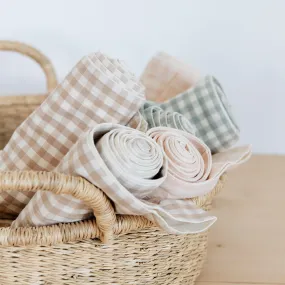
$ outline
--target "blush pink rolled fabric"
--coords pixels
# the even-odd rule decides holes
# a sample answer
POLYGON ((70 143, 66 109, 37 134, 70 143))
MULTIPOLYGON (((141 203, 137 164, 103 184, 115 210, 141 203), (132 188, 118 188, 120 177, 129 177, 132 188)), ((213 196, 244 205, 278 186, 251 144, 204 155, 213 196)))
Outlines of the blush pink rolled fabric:
POLYGON ((200 78, 199 73, 195 69, 188 65, 171 56, 164 52, 159 52, 150 60, 146 67, 141 76, 141 80, 143 84, 146 88, 146 98, 151 101, 158 102, 162 102, 174 97, 192 87, 197 83, 200 78))
POLYGON ((147 134, 151 137, 163 148, 168 160, 168 169, 167 178, 163 184, 154 193, 153 198, 157 200, 172 199, 184 199, 202 196, 212 191, 218 182, 221 175, 234 166, 242 163, 248 160, 251 154, 251 146, 247 146, 234 148, 222 153, 216 154, 212 156, 209 148, 201 140, 194 136, 183 131, 164 127, 157 127, 149 130, 147 134))

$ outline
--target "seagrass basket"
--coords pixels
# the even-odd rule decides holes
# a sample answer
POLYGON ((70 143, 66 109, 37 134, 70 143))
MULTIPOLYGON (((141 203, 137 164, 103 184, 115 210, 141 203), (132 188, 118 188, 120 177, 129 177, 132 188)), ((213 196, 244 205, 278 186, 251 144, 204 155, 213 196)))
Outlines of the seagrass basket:
MULTIPOLYGON (((27 171, 19 172, 0 172, 0 191, 49 191, 59 194, 69 194, 83 201, 94 209, 95 219, 79 222, 37 227, 11 229, 9 226, 13 217, 6 217, 0 213, 0 284, 46 285, 59 284, 142 285, 148 284, 161 285, 192 285, 200 273, 206 256, 208 232, 189 235, 170 235, 160 230, 153 224, 143 217, 137 216, 116 215, 111 202, 102 191, 82 178, 68 176, 60 173, 27 171), (107 238, 113 242, 107 245, 100 242, 107 238)), ((29 96, 0 96, 0 149, 6 144, 15 128, 42 102, 45 96, 29 96)), ((0 41, 0 49, 17 51, 32 57, 41 65, 47 76, 48 92, 56 86, 56 79, 52 66, 46 57, 32 48, 18 43, 0 41)), ((193 199, 197 205, 207 210, 211 207, 212 198, 222 189, 225 179, 224 175, 214 190, 209 194, 203 197, 193 199)))

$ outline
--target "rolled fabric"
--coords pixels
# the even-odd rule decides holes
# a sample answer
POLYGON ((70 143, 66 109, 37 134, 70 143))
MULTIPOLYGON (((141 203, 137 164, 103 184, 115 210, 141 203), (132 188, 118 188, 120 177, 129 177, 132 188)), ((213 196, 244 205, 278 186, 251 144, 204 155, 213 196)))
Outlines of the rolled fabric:
POLYGON ((187 118, 177 112, 175 112, 163 111, 163 109, 156 105, 152 105, 151 103, 147 102, 140 110, 141 113, 143 117, 146 121, 148 125, 148 129, 161 126, 169 127, 182 130, 192 134, 195 134, 196 130, 195 128, 190 122, 187 118))
POLYGON ((167 175, 159 175, 164 163, 164 172, 167 170, 164 161, 164 154, 160 147, 152 139, 141 132, 136 132, 131 129, 125 129, 120 128, 111 130, 107 133, 96 143, 96 147, 103 160, 108 168, 121 184, 137 197, 140 198, 145 198, 152 195, 152 193, 165 179, 167 175), (158 174, 161 178, 154 179, 158 174))
POLYGON ((217 153, 225 150, 231 147, 238 141, 240 132, 239 128, 234 118, 227 98, 218 80, 212 76, 207 76, 199 81, 196 86, 159 105, 165 111, 177 112, 183 115, 196 127, 196 135, 205 142, 207 146, 211 149, 212 153, 217 153))
POLYGON ((168 160, 168 169, 167 178, 164 182, 153 194, 153 201, 158 201, 170 199, 183 199, 196 197, 204 195, 212 191, 218 182, 221 175, 236 165, 243 163, 248 160, 251 154, 251 146, 246 146, 232 149, 222 153, 216 154, 212 156, 209 148, 201 140, 190 134, 183 131, 163 127, 151 128, 146 134, 153 138, 163 149, 168 160))
MULTIPOLYGON (((192 201, 182 201, 178 200, 164 201, 158 204, 153 203, 140 197, 153 194, 166 178, 168 164, 162 150, 150 137, 138 131, 124 126, 104 123, 97 126, 82 136, 63 159, 55 171, 83 177, 102 190, 113 201, 117 214, 142 215, 155 223, 160 227, 170 233, 178 234, 185 233, 197 233, 205 230, 215 222, 216 218, 197 208, 192 201), (121 167, 123 171, 117 169, 121 167)), ((56 195, 52 193, 45 192, 36 194, 14 222, 12 226, 41 225, 46 225, 47 223, 68 222, 79 220, 92 214, 92 210, 87 208, 82 202, 68 195, 56 195), (76 206, 76 211, 71 210, 76 206)))
MULTIPOLYGON (((125 124, 131 119, 145 101, 143 85, 117 60, 113 59, 99 52, 83 57, 66 77, 47 98, 16 130, 8 143, 0 155, 0 170, 41 170, 52 171, 85 131, 97 124, 107 122, 125 124)), ((32 192, 21 192, 11 191, 0 194, 0 208, 2 213, 18 215, 33 196, 32 192)))
POLYGON ((147 65, 141 77, 142 82, 146 88, 146 99, 156 102, 162 102, 174 97, 195 85, 200 78, 199 73, 190 66, 181 62, 177 59, 175 57, 171 56, 164 52, 159 52, 154 55, 147 65))

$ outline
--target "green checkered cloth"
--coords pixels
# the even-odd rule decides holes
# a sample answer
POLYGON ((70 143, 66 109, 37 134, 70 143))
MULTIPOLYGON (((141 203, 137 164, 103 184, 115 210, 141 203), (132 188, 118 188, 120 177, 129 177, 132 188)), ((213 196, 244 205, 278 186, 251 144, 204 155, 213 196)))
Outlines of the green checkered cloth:
POLYGON ((149 101, 147 101, 140 110, 140 112, 143 117, 146 121, 148 125, 148 129, 155 127, 163 126, 165 127, 169 127, 182 130, 192 134, 195 134, 196 130, 194 126, 189 122, 189 120, 179 113, 175 112, 173 112, 165 111, 154 103, 149 101))
MULTIPOLYGON (((178 112, 188 119, 192 125, 196 126, 196 136, 203 140, 209 147, 213 153, 220 152, 233 146, 238 140, 240 131, 234 119, 226 96, 218 80, 212 76, 208 75, 200 81, 192 88, 165 102, 157 105, 162 109, 169 112, 178 112)), ((152 105, 157 103, 146 102, 145 105, 152 105)))

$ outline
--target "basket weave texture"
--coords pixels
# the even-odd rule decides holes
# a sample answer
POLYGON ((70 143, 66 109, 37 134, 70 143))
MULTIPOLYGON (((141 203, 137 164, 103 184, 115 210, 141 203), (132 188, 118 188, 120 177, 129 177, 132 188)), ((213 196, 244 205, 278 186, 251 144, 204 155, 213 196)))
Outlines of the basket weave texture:
MULTIPOLYGON (((59 194, 69 194, 84 201, 93 209, 96 219, 79 222, 29 228, 21 228, 13 229, 9 227, 11 221, 0 214, 0 256, 2 265, 0 269, 0 285, 27 284, 47 285, 56 284, 141 285, 149 284, 160 285, 192 285, 200 273, 206 256, 208 232, 189 235, 171 235, 161 231, 145 218, 138 216, 115 215, 112 204, 103 192, 84 179, 51 172, 0 172, 0 191, 49 191, 59 194), (101 244, 105 234, 110 232, 110 228, 114 236, 113 243, 109 245, 101 244)), ((0 150, 6 144, 16 127, 41 103, 45 96, 27 96, 14 96, 0 97, 0 150)), ((32 48, 18 43, 0 41, 0 49, 18 51, 31 56, 41 63, 48 78, 48 92, 56 86, 56 79, 52 66, 46 57, 32 48)), ((223 176, 214 190, 205 196, 193 199, 196 204, 204 209, 209 210, 213 198, 223 187, 226 177, 223 176)))

